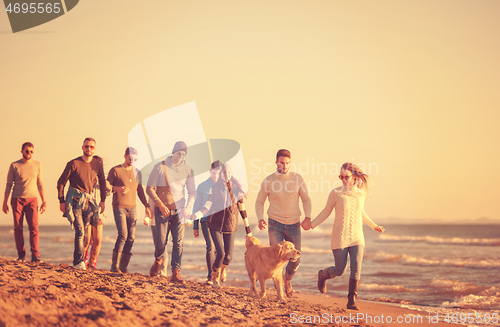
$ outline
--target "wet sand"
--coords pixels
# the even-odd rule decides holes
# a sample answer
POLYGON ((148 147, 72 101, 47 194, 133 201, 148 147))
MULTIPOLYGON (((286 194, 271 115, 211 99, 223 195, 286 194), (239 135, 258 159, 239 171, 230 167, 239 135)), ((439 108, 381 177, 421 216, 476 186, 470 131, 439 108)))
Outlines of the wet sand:
POLYGON ((278 302, 271 280, 267 282, 268 297, 261 299, 249 297, 247 289, 224 286, 218 290, 208 285, 187 281, 185 285, 172 284, 167 277, 152 277, 142 274, 116 273, 100 269, 82 271, 65 264, 55 265, 44 263, 37 264, 12 261, 0 257, 0 326, 213 326, 231 325, 240 326, 325 325, 348 326, 381 326, 394 325, 398 317, 415 322, 398 324, 405 326, 451 326, 447 323, 429 323, 428 316, 424 313, 401 308, 396 306, 370 302, 358 301, 359 311, 345 309, 346 299, 296 293, 284 302, 278 302), (388 315, 393 320, 392 324, 387 323, 388 315), (362 315, 372 318, 359 319, 362 315))

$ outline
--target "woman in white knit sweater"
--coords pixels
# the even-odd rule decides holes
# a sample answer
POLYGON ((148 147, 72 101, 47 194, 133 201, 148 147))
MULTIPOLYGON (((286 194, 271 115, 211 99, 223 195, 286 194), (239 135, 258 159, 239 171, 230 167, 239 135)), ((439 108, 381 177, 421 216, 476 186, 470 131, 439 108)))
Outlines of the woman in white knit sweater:
POLYGON ((302 227, 306 230, 314 228, 327 219, 335 207, 335 219, 332 230, 331 248, 334 256, 335 265, 324 269, 318 272, 318 288, 322 294, 326 292, 326 280, 343 275, 346 269, 348 254, 350 258, 350 269, 349 290, 347 308, 350 309, 359 310, 355 302, 357 294, 359 283, 361 267, 365 244, 363 232, 363 222, 378 232, 382 233, 384 228, 375 224, 365 213, 364 206, 368 184, 368 176, 357 165, 350 163, 343 163, 339 177, 342 181, 343 186, 333 189, 329 195, 327 203, 325 207, 322 211, 313 221, 306 219, 302 222, 302 227))

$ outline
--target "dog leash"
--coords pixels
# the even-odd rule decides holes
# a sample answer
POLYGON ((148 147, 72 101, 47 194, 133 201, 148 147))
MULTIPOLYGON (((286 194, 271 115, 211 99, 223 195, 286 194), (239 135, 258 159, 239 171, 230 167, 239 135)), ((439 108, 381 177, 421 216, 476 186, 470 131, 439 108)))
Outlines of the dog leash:
MULTIPOLYGON (((243 201, 243 199, 240 199, 237 203, 239 211, 244 223, 245 229, 247 236, 252 236, 252 235, 247 217, 247 215, 245 207, 243 201)), ((230 181, 226 181, 226 183, 233 205, 236 203, 236 198, 235 200, 234 195, 231 188, 230 181)))

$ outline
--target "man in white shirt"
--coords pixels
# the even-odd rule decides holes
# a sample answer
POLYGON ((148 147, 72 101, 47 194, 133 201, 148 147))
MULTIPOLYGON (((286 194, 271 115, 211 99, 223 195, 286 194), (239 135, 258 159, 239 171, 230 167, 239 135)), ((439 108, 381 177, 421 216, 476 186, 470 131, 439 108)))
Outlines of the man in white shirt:
POLYGON ((172 253, 172 274, 171 281, 178 283, 185 283, 180 276, 181 262, 183 250, 183 241, 185 228, 181 221, 181 218, 189 218, 196 198, 196 187, 194 181, 194 172, 186 163, 184 159, 187 154, 187 145, 182 140, 175 143, 171 156, 155 165, 149 177, 148 184, 146 188, 146 192, 155 205, 154 218, 154 225, 151 226, 155 248, 155 261, 150 270, 150 276, 156 276, 160 271, 166 262, 166 247, 168 235, 171 231, 173 244, 172 253), (185 198, 185 189, 189 198, 185 198))

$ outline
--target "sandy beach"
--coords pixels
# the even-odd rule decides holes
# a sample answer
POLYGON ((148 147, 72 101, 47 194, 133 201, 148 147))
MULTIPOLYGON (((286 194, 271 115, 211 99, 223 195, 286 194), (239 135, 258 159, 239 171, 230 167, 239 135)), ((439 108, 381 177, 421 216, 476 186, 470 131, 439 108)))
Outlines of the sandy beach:
POLYGON ((200 326, 229 324, 240 326, 276 326, 306 324, 311 325, 327 324, 341 326, 386 326, 389 316, 395 324, 399 316, 402 324, 410 326, 450 326, 444 322, 430 324, 425 313, 405 309, 395 306, 376 303, 359 301, 360 311, 345 310, 346 299, 295 293, 293 297, 281 303, 276 301, 276 292, 268 280, 268 296, 264 299, 258 299, 247 296, 248 290, 244 289, 224 286, 220 289, 215 289, 210 286, 189 281, 184 285, 173 284, 165 277, 150 277, 140 273, 129 274, 113 273, 108 270, 99 269, 82 271, 65 264, 55 265, 44 263, 36 264, 7 260, 0 257, 0 326, 200 326), (362 319, 362 315, 372 317, 362 319))

